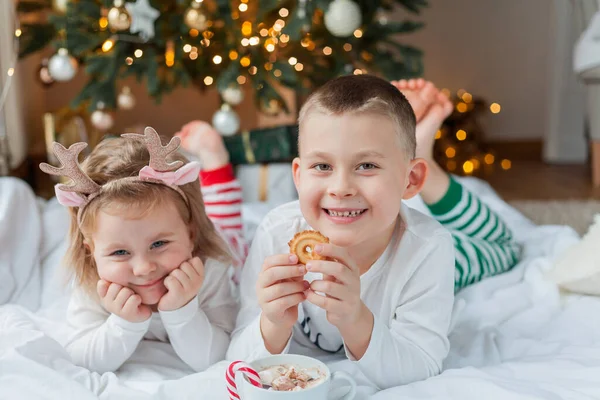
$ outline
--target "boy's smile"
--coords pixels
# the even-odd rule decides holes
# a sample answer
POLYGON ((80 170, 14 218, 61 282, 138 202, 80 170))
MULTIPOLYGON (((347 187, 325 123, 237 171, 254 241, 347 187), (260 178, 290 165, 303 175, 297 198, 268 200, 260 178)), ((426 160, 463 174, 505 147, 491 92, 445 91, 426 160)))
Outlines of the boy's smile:
POLYGON ((300 204, 304 217, 311 226, 330 238, 332 243, 344 247, 351 247, 375 241, 388 242, 399 214, 402 198, 409 198, 416 194, 424 177, 426 168, 422 161, 411 161, 401 143, 395 126, 390 118, 372 113, 326 115, 317 112, 308 116, 301 125, 300 140, 300 157, 293 162, 294 178, 299 194, 300 204))

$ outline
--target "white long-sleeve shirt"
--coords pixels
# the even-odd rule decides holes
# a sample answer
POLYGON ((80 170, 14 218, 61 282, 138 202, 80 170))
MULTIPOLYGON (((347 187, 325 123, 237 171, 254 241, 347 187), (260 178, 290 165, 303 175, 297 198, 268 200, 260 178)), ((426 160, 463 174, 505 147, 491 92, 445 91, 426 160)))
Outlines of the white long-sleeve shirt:
POLYGON ((223 359, 229 344, 229 335, 233 328, 238 306, 231 293, 231 285, 227 266, 215 260, 210 259, 205 262, 205 278, 198 295, 182 308, 176 310, 154 312, 149 320, 138 323, 132 323, 106 311, 96 300, 90 297, 80 289, 75 289, 69 303, 67 314, 67 322, 73 330, 65 346, 74 363, 97 372, 116 371, 134 352, 142 339, 166 342, 170 342, 176 354, 194 371, 202 371, 211 365, 223 359))
MULTIPOLYGON (((454 246, 449 232, 433 219, 403 205, 392 239, 384 252, 368 271, 361 275, 361 299, 374 315, 374 323, 368 348, 360 360, 355 360, 347 348, 337 328, 328 322, 324 310, 306 301, 299 305, 299 316, 290 340, 283 351, 315 356, 344 350, 347 357, 352 360, 377 389, 384 389, 424 379, 439 373, 449 350, 448 332, 454 297, 454 246)), ((311 228, 301 214, 299 203, 295 201, 279 207, 268 214, 258 228, 241 276, 241 308, 226 359, 239 359, 250 361, 270 355, 264 344, 260 328, 260 310, 255 289, 257 277, 267 256, 289 253, 288 242, 297 232, 311 228)), ((305 279, 309 281, 320 279, 322 275, 308 272, 305 279)))

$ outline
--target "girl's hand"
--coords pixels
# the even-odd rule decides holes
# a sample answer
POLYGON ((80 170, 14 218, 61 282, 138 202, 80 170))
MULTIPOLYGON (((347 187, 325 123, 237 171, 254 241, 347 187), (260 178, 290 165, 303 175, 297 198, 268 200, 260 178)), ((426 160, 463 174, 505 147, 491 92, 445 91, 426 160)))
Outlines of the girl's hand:
POLYGON ((151 317, 152 312, 149 306, 142 304, 142 300, 140 296, 136 294, 132 289, 101 279, 97 285, 97 292, 100 297, 101 304, 107 311, 133 323, 137 323, 145 321, 151 317))
POLYGON ((172 271, 164 280, 164 284, 168 291, 159 301, 158 308, 161 311, 172 311, 181 308, 190 302, 198 293, 203 283, 204 277, 204 266, 199 257, 195 257, 182 263, 179 267, 172 271))

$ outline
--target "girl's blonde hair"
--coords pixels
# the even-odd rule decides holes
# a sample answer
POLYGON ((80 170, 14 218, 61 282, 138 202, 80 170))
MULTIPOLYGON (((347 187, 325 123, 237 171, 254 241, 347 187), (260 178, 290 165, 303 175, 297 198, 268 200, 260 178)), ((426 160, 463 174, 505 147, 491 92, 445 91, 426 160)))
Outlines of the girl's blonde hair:
MULTIPOLYGON (((86 241, 92 246, 91 235, 95 230, 98 212, 109 208, 113 211, 125 211, 137 218, 142 218, 153 211, 156 207, 170 202, 175 205, 183 221, 189 226, 194 245, 193 256, 199 256, 204 263, 208 258, 217 259, 227 263, 231 262, 231 257, 226 244, 205 212, 203 200, 198 180, 179 187, 187 197, 187 203, 179 193, 165 185, 147 182, 123 180, 118 179, 137 176, 140 170, 149 164, 149 155, 146 145, 139 141, 117 137, 104 140, 96 147, 83 163, 81 168, 93 181, 102 186, 102 192, 85 206, 79 224, 77 218, 78 207, 70 208, 71 221, 69 236, 69 246, 65 258, 65 263, 76 283, 91 295, 95 295, 99 277, 91 248, 85 245, 86 241)), ((175 151, 168 161, 180 160, 187 164, 187 159, 175 151)))

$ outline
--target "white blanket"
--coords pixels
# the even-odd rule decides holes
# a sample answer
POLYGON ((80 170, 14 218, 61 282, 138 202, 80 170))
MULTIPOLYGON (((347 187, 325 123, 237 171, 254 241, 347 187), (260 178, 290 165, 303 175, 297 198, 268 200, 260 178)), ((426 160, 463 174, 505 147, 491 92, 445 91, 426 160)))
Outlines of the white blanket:
MULTIPOLYGON (((478 194, 506 220, 525 249, 523 261, 511 272, 482 282, 461 292, 457 297, 451 335, 451 351, 442 374, 428 380, 376 393, 348 360, 327 359, 332 370, 344 370, 354 375, 359 385, 358 399, 596 399, 600 397, 600 300, 589 297, 561 295, 555 285, 543 277, 559 253, 579 239, 570 228, 554 226, 537 227, 497 197, 484 182, 467 178, 463 183, 478 194)), ((186 375, 183 366, 168 345, 144 341, 144 360, 156 358, 155 364, 132 359, 117 373, 96 374, 73 365, 60 343, 64 336, 64 310, 68 292, 62 283, 59 265, 68 224, 65 211, 53 201, 41 205, 24 185, 15 180, 0 178, 0 238, 2 242, 0 258, 0 282, 10 282, 10 292, 0 291, 0 301, 14 303, 0 308, 0 399, 55 398, 89 399, 94 398, 155 399, 226 399, 224 369, 228 362, 222 362, 201 373, 186 375)), ((244 220, 253 221, 265 213, 264 208, 245 205, 244 220)), ((416 200, 409 205, 422 209, 423 205, 416 200)))

